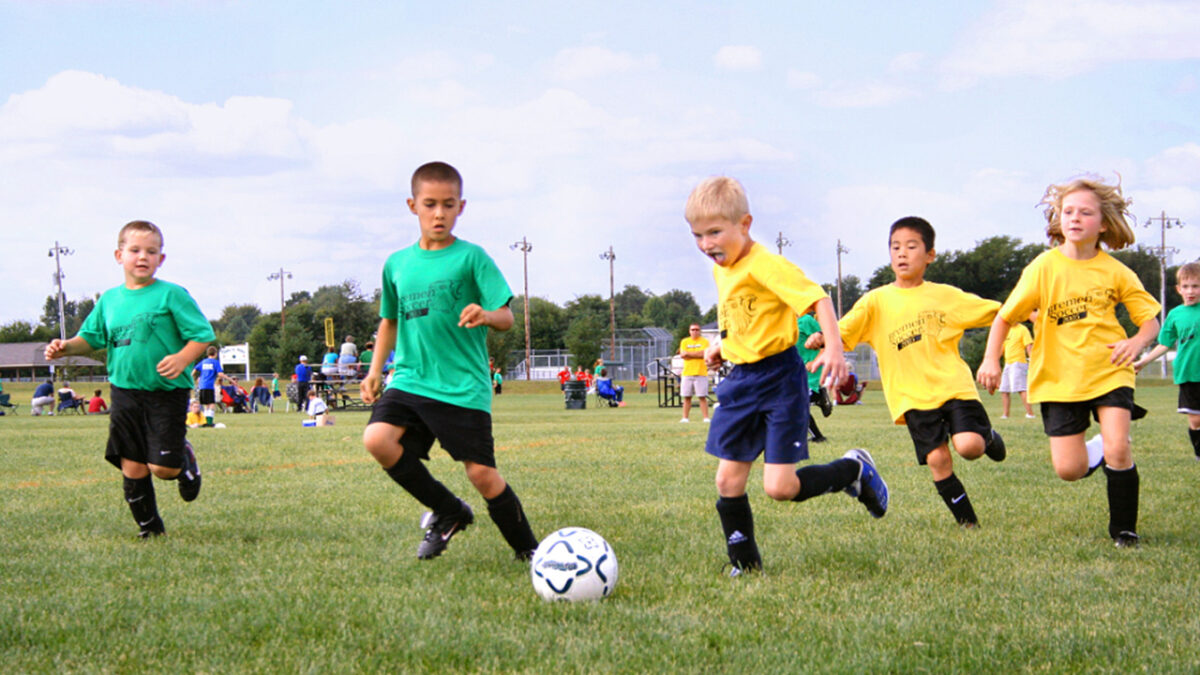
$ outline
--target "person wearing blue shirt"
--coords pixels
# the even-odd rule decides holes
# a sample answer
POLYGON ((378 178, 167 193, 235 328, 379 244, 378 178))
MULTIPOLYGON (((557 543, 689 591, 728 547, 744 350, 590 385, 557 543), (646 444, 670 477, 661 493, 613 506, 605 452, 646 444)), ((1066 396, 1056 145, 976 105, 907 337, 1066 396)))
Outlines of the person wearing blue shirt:
POLYGON ((299 362, 294 371, 297 384, 297 406, 300 411, 303 412, 310 384, 312 372, 311 368, 307 363, 307 358, 304 354, 299 357, 299 362))
POLYGON ((197 374, 197 385, 199 402, 204 407, 205 427, 213 427, 215 411, 217 382, 226 380, 218 355, 218 348, 211 345, 206 348, 206 358, 202 360, 194 367, 193 372, 197 374))
POLYGON ((46 414, 53 414, 53 406, 55 401, 53 384, 49 379, 35 389, 31 402, 32 414, 36 416, 42 414, 42 410, 43 406, 49 406, 50 410, 46 414))

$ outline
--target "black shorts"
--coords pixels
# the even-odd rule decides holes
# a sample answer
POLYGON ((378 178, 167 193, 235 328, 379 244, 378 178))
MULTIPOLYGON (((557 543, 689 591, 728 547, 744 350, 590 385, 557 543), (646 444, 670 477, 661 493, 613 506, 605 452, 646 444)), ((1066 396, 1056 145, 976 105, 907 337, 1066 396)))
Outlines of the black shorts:
POLYGON ((154 391, 127 389, 111 386, 110 428, 105 458, 120 469, 122 459, 172 468, 184 468, 184 445, 187 427, 185 423, 190 395, 189 389, 176 389, 165 391, 154 391))
POLYGON ((1183 413, 1200 415, 1200 382, 1187 382, 1179 384, 1178 407, 1178 412, 1183 413))
POLYGON ((986 412, 980 401, 952 399, 936 409, 928 410, 907 410, 904 415, 908 430, 913 442, 918 465, 926 465, 929 452, 947 443, 952 435, 964 432, 975 432, 987 439, 990 434, 991 424, 986 412))
POLYGON ((1131 419, 1141 419, 1147 411, 1134 403, 1134 390, 1130 387, 1119 387, 1098 397, 1086 401, 1064 402, 1041 402, 1041 408, 1045 435, 1052 437, 1071 436, 1085 432, 1090 425, 1089 417, 1098 420, 1098 407, 1116 407, 1131 411, 1131 419))
POLYGON ((469 461, 489 467, 496 467, 491 415, 484 411, 462 407, 394 389, 387 389, 374 405, 368 424, 379 422, 406 428, 400 443, 406 452, 416 452, 419 458, 428 460, 431 447, 435 438, 455 461, 469 461))
POLYGON ((215 390, 207 388, 199 388, 198 400, 203 405, 215 404, 215 390))

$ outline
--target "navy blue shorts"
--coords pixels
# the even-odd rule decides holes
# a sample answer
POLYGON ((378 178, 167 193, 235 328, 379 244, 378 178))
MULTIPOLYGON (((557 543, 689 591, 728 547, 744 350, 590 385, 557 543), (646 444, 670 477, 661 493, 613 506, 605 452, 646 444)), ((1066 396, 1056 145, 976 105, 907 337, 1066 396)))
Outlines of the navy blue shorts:
POLYGON ((751 462, 764 453, 764 462, 771 464, 793 464, 808 458, 808 444, 809 390, 807 373, 796 349, 788 349, 754 363, 736 365, 728 376, 717 387, 718 408, 714 411, 705 449, 710 454, 722 459, 751 462))

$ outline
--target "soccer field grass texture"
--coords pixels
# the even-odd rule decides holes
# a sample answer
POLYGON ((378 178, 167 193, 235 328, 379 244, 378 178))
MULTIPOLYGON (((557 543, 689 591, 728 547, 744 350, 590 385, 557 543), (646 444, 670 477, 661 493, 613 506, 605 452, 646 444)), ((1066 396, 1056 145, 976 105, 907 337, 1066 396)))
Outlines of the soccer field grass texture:
MULTIPOLYGON (((1107 508, 1102 474, 1070 485, 1054 477, 1039 420, 995 420, 1010 449, 1006 462, 955 462, 983 525, 973 532, 958 528, 932 486, 927 467, 917 467, 906 431, 890 425, 880 392, 867 390, 867 405, 840 408, 819 424, 832 441, 812 446, 812 462, 827 462, 854 445, 870 448, 892 490, 891 511, 879 522, 845 494, 781 505, 763 497, 759 465, 749 486, 766 573, 732 580, 721 575, 724 547, 715 511, 714 459, 703 452, 706 424, 678 424, 679 409, 657 409, 653 395, 630 394, 628 408, 565 411, 559 394, 505 395, 496 400, 495 431, 500 469, 518 492, 538 536, 570 524, 594 529, 612 543, 621 564, 615 595, 594 605, 546 604, 531 589, 528 566, 516 563, 459 466, 436 448, 430 470, 476 509, 477 519, 438 560, 416 561, 421 506, 397 488, 363 451, 359 438, 367 413, 339 414, 335 427, 302 429, 299 414, 221 415, 228 429, 190 431, 203 471, 205 488, 196 503, 184 504, 172 482, 154 482, 168 537, 142 543, 122 498, 119 474, 102 459, 106 417, 2 417, 0 654, 6 672, 310 671, 315 672, 1130 672, 1197 672, 1200 668, 1200 532, 1196 492, 1200 476, 1171 387, 1143 387, 1137 397, 1152 413, 1134 428, 1135 455, 1142 475, 1141 550, 1116 550, 1106 536, 1107 508)), ((996 419, 1000 401, 984 396, 996 419)))

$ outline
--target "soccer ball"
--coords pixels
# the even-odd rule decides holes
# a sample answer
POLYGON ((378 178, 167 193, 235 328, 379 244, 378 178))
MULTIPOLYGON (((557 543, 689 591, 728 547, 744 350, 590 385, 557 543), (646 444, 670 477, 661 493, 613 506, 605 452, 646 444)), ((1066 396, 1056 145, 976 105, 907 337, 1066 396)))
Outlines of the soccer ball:
POLYGON ((618 578, 618 565, 615 553, 605 539, 593 531, 584 528, 568 527, 559 530, 544 538, 534 553, 531 568, 531 578, 534 588, 543 599, 550 601, 554 600, 581 601, 598 600, 609 595, 615 586, 618 578))

